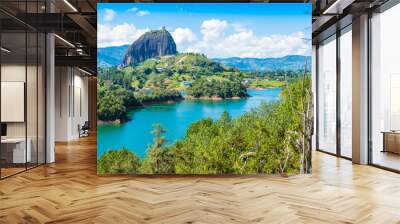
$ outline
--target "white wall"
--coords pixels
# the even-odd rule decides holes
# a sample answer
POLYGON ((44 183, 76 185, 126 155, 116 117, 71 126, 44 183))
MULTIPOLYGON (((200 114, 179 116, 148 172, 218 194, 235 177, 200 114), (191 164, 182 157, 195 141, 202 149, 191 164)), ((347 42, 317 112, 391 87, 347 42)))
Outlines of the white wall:
MULTIPOLYGON (((81 126, 86 122, 84 121, 88 121, 88 79, 86 76, 82 76, 82 73, 79 72, 79 75, 74 74, 74 93, 73 91, 74 96, 72 96, 74 100, 74 108, 72 108, 72 114, 71 127, 72 125, 71 135, 75 138, 79 137, 78 129, 77 127, 79 123, 81 126)), ((77 71, 76 69, 75 72, 77 71)))
POLYGON ((69 114, 68 109, 69 105, 68 104, 69 97, 68 94, 69 90, 68 90, 70 82, 68 74, 70 70, 66 67, 56 67, 55 70, 55 114, 54 112, 55 118, 55 141, 64 141, 68 140, 68 127, 69 129, 68 120, 69 114))
POLYGON ((70 67, 56 67, 55 98, 55 141, 70 141, 79 138, 78 125, 83 125, 85 121, 88 121, 88 78, 81 72, 78 69, 70 67))
MULTIPOLYGON (((23 65, 17 64, 3 64, 1 67, 1 81, 12 81, 25 82, 26 68, 24 63, 23 65)), ((25 122, 8 122, 7 125, 7 137, 25 137, 25 126, 26 126, 25 122)), ((1 110, 7 110, 7 108, 1 108, 1 110)))
MULTIPOLYGON (((27 106, 28 138, 30 129, 35 130, 35 138, 36 136, 36 124, 37 120, 36 109, 37 105, 36 86, 37 82, 32 76, 33 73, 36 78, 36 66, 27 66, 19 64, 3 64, 1 68, 1 75, 2 73, 1 82, 22 82, 26 83, 25 77, 27 71, 28 73, 27 102, 27 106)), ((7 122, 7 131, 9 137, 25 137, 25 122, 7 122)), ((0 108, 3 110, 7 110, 10 108, 0 108)), ((5 95, 1 97, 6 97, 5 95)), ((40 107, 44 105, 39 105, 40 107)), ((21 109, 24 110, 24 108, 21 109)))
MULTIPOLYGON (((7 125, 7 137, 12 138, 24 138, 25 134, 29 140, 28 144, 30 144, 32 158, 31 162, 36 162, 37 157, 39 159, 38 163, 44 163, 45 138, 44 140, 45 131, 44 128, 45 124, 44 115, 44 94, 45 90, 43 89, 44 85, 44 75, 40 66, 39 67, 30 65, 25 66, 25 63, 5 63, 1 65, 2 82, 24 82, 26 85, 26 107, 24 102, 22 102, 23 106, 21 108, 3 107, 1 109, 3 113, 18 113, 11 110, 22 110, 18 112, 24 114, 26 111, 27 118, 19 122, 5 122, 7 125)), ((24 89, 18 94, 25 94, 24 89)), ((2 95, 2 98, 7 97, 7 95, 2 95)), ((2 88, 2 94, 8 94, 3 92, 2 88)))

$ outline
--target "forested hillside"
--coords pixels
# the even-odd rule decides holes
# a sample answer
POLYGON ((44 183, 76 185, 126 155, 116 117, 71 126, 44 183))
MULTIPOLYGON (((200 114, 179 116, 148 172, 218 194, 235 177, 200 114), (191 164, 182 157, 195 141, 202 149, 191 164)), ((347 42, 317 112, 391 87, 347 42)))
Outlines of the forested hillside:
POLYGON ((197 84, 192 87, 192 84, 201 79, 212 84, 202 86, 205 94, 210 97, 230 98, 235 97, 246 97, 246 90, 241 81, 248 74, 240 72, 239 70, 219 64, 210 60, 205 55, 188 53, 171 56, 165 56, 149 59, 141 63, 123 67, 119 67, 115 66, 106 68, 99 68, 98 73, 98 116, 101 121, 115 121, 122 122, 127 119, 126 113, 130 107, 144 106, 147 103, 172 100, 175 101, 184 99, 180 91, 187 90, 189 93, 196 92, 195 98, 203 96, 199 89, 197 84), (232 92, 228 86, 235 86, 239 91, 232 92), (218 86, 224 87, 217 90, 218 86))

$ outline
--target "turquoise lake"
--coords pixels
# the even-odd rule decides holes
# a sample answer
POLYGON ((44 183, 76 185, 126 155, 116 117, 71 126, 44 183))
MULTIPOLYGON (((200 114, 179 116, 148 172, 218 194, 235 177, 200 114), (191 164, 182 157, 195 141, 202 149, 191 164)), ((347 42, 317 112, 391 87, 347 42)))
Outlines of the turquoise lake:
POLYGON ((130 121, 119 125, 110 124, 98 126, 97 140, 98 144, 97 156, 99 157, 105 152, 110 149, 119 149, 124 147, 136 153, 139 157, 143 158, 146 153, 147 147, 151 144, 154 137, 151 133, 154 124, 159 123, 168 131, 165 135, 170 144, 183 137, 188 126, 192 123, 200 119, 210 117, 215 120, 226 110, 232 117, 236 117, 258 106, 263 102, 279 100, 280 88, 257 90, 248 90, 250 97, 246 99, 213 101, 211 100, 185 100, 171 104, 155 104, 147 106, 144 108, 134 109, 129 112, 130 121))

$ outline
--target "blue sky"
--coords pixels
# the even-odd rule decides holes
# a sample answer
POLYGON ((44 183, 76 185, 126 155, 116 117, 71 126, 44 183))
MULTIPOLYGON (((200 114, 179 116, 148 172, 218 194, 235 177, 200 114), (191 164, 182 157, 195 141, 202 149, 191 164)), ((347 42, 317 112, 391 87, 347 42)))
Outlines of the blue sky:
POLYGON ((133 3, 98 3, 98 46, 103 47, 130 44, 148 30, 159 29, 163 26, 172 34, 180 52, 196 52, 203 53, 211 57, 277 57, 289 54, 310 54, 311 44, 309 40, 311 36, 311 4, 293 3, 279 4, 255 3, 133 3))

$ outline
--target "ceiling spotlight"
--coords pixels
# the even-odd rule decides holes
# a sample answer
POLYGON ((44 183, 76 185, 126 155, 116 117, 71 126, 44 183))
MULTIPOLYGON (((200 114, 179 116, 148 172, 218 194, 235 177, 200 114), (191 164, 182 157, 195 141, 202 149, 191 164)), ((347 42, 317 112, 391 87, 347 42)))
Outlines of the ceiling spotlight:
POLYGON ((10 53, 12 51, 6 48, 2 47, 0 48, 2 52, 3 51, 7 53, 10 53))

